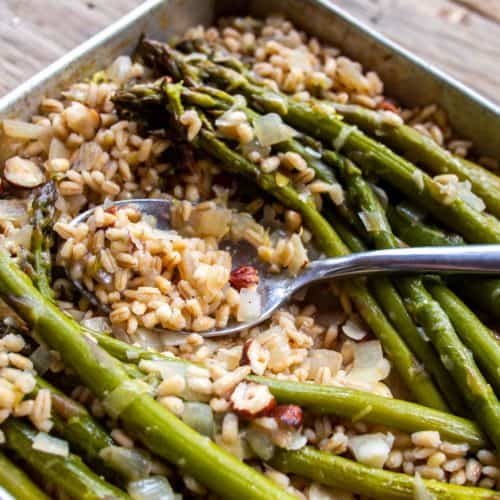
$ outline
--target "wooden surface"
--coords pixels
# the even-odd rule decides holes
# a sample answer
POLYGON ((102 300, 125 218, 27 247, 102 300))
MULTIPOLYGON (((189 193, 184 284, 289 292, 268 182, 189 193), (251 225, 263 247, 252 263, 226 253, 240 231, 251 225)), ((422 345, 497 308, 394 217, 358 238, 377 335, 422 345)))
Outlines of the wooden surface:
MULTIPOLYGON (((500 0, 332 0, 389 37, 436 65, 491 99, 500 104, 500 5, 500 0)), ((140 3, 140 0, 0 0, 0 96, 5 93, 78 44, 140 3)))

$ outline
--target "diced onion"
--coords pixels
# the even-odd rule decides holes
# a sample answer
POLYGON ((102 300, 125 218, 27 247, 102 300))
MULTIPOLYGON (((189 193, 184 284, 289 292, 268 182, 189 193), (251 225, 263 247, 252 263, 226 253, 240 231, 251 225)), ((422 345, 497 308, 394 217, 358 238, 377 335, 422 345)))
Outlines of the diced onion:
POLYGON ((149 476, 151 472, 152 466, 151 461, 141 453, 139 451, 119 446, 110 446, 100 450, 99 455, 110 468, 125 476, 130 481, 135 481, 149 476))
POLYGON ((345 143, 345 142, 349 136, 356 128, 355 126, 344 125, 340 132, 337 136, 333 142, 333 146, 336 151, 340 151, 343 147, 345 143))
POLYGON ((311 72, 313 69, 311 62, 312 56, 309 50, 308 50, 303 46, 302 46, 286 51, 285 56, 291 68, 301 69, 305 72, 311 72))
POLYGON ((6 119, 2 121, 4 133, 8 136, 14 138, 26 140, 38 139, 49 129, 42 125, 34 124, 18 120, 6 119))
POLYGON ((141 360, 138 365, 140 370, 146 373, 156 373, 160 374, 163 379, 169 378, 175 375, 185 376, 187 368, 187 365, 184 363, 176 361, 160 360, 141 360))
POLYGON ((58 438, 52 436, 44 432, 39 432, 35 437, 32 444, 33 449, 46 453, 60 456, 66 458, 69 456, 69 446, 68 442, 58 438))
POLYGON ((242 288, 240 291, 240 302, 237 316, 237 320, 241 322, 246 322, 254 320, 259 318, 261 313, 261 297, 256 289, 246 288, 242 288))
POLYGON ((50 352, 46 346, 42 344, 40 344, 35 351, 31 354, 30 359, 32 362, 37 373, 43 375, 48 371, 51 361, 51 356, 50 352))
POLYGON ((423 172, 421 170, 415 169, 413 173, 412 174, 412 178, 414 181, 419 191, 421 192, 423 191, 425 187, 424 178, 423 172))
POLYGON ((130 56, 119 56, 109 67, 106 72, 109 78, 115 82, 119 84, 126 82, 130 73, 132 66, 132 62, 130 56))
POLYGON ((354 361, 353 366, 348 375, 348 379, 366 383, 374 383, 384 379, 389 375, 390 369, 390 364, 384 357, 380 341, 375 340, 354 344, 354 361))
POLYGON ((249 445, 252 450, 261 460, 268 461, 273 457, 274 453, 275 447, 271 439, 268 434, 259 431, 255 429, 250 428, 246 433, 246 438, 249 445))
POLYGON ((472 192, 472 187, 470 181, 465 181, 458 183, 458 197, 464 201, 468 205, 475 210, 479 212, 483 212, 485 210, 486 206, 482 199, 472 192))
POLYGON ((135 380, 126 380, 109 393, 103 400, 102 403, 107 412, 111 418, 115 419, 119 417, 123 411, 134 402, 136 398, 148 391, 149 387, 145 384, 135 380))
POLYGON ((27 206, 25 200, 11 199, 0 199, 0 220, 9 221, 21 221, 28 216, 27 206))
POLYGON ((387 223, 382 215, 378 212, 374 212, 360 211, 358 215, 364 226, 367 231, 369 232, 388 231, 387 223))
POLYGON ((111 326, 107 318, 102 316, 97 317, 89 318, 82 320, 81 325, 84 327, 97 332, 103 332, 110 331, 111 326))
POLYGON ((279 444, 279 446, 285 449, 295 451, 300 449, 304 447, 307 443, 307 438, 299 431, 290 431, 286 433, 286 438, 282 440, 279 444))
POLYGON ((155 331, 150 330, 143 328, 138 328, 134 335, 134 339, 137 344, 141 347, 148 350, 149 349, 156 351, 162 351, 162 335, 155 331))
POLYGON ((189 426, 201 434, 212 438, 214 431, 214 416, 211 408, 208 404, 197 402, 184 402, 184 410, 182 416, 182 420, 189 426))
POLYGON ((294 233, 290 238, 289 243, 293 249, 292 254, 292 258, 287 266, 288 270, 292 275, 296 275, 301 270, 308 265, 309 261, 306 249, 305 248, 299 235, 294 233))
POLYGON ((189 222, 195 233, 198 237, 207 237, 212 236, 218 239, 222 238, 229 230, 232 217, 230 210, 222 208, 214 208, 216 209, 202 210, 194 210, 189 218, 189 222))
POLYGON ((356 460, 357 461, 363 464, 371 467, 382 468, 384 465, 389 455, 395 438, 390 434, 386 435, 381 433, 375 433, 373 434, 365 434, 351 437, 349 440, 349 447, 352 451, 356 460))
POLYGON ((425 485, 422 478, 417 471, 414 478, 414 500, 436 500, 436 496, 429 491, 425 485))
POLYGON ((345 335, 353 340, 358 341, 363 339, 367 335, 367 331, 365 327, 361 323, 359 319, 355 316, 348 319, 342 327, 342 330, 345 335))
POLYGON ((254 120, 254 125, 255 133, 259 141, 262 146, 270 146, 289 140, 297 134, 295 130, 283 123, 283 122, 279 114, 274 113, 270 113, 260 116, 254 120))
POLYGON ((129 482, 127 486, 127 490, 130 496, 134 500, 175 500, 175 494, 169 482, 165 477, 158 476, 154 476, 145 479, 129 482))
POLYGON ((328 349, 315 349, 311 351, 309 359, 310 361, 310 369, 309 373, 312 378, 315 378, 320 369, 324 368, 328 368, 334 377, 342 366, 343 359, 341 354, 336 351, 328 349))

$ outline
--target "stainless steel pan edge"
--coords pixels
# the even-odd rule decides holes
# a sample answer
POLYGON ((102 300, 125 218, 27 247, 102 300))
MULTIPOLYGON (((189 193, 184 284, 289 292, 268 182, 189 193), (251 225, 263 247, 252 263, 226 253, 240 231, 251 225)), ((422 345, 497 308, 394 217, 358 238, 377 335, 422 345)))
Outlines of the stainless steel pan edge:
POLYGON ((460 136, 468 138, 473 141, 480 153, 500 158, 500 108, 467 87, 376 32, 326 0, 148 0, 128 14, 55 62, 0 100, 0 118, 16 116, 27 117, 35 112, 39 102, 44 95, 55 95, 59 90, 73 81, 84 78, 106 65, 119 54, 132 52, 140 33, 163 38, 182 33, 187 27, 201 23, 207 25, 218 15, 229 14, 248 14, 262 16, 274 12, 282 12, 304 30, 338 47, 349 56, 362 62, 364 66, 378 72, 384 81, 387 94, 395 97, 407 106, 437 103, 445 109, 453 126, 460 136))

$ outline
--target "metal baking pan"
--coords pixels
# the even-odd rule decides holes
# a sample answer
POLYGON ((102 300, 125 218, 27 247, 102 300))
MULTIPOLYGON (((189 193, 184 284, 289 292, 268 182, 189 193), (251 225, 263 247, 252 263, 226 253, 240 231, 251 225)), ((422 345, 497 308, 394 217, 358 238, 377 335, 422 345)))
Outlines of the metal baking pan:
POLYGON ((384 82, 387 95, 393 96, 406 106, 411 106, 437 103, 447 112, 452 125, 459 135, 471 140, 481 154, 500 158, 500 108, 464 85, 382 36, 326 0, 147 0, 136 9, 73 50, 0 100, 0 118, 17 116, 26 118, 35 112, 42 97, 46 95, 56 95, 59 90, 74 81, 81 80, 109 63, 118 55, 132 52, 141 33, 161 39, 167 39, 174 35, 179 35, 189 27, 198 24, 210 25, 219 15, 251 15, 259 17, 278 12, 283 13, 298 26, 313 35, 340 48, 347 55, 360 62, 367 68, 377 71, 384 82))

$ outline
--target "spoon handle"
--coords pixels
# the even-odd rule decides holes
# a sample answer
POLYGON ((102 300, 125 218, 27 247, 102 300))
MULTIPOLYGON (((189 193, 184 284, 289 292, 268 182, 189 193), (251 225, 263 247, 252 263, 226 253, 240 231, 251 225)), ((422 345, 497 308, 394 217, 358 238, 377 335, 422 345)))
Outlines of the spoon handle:
POLYGON ((301 286, 307 282, 312 282, 332 278, 379 273, 409 273, 413 272, 424 273, 462 273, 485 274, 500 274, 500 244, 492 244, 490 245, 474 245, 447 247, 424 247, 381 250, 357 253, 342 257, 319 260, 312 262, 303 274, 304 280, 301 286))

